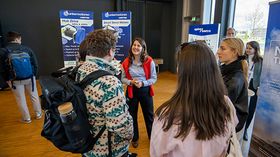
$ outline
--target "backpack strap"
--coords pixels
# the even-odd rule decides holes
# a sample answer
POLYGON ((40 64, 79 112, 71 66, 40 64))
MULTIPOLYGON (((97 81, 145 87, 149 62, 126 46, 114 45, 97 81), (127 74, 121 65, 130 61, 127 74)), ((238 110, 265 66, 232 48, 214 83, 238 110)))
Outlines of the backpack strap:
POLYGON ((82 64, 80 64, 76 66, 67 74, 70 75, 77 75, 75 74, 79 71, 78 70, 82 64))
MULTIPOLYGON (((79 83, 81 88, 83 89, 88 85, 94 80, 98 79, 100 77, 108 75, 112 75, 111 73, 104 70, 98 70, 96 71, 95 71, 91 73, 87 76, 79 83)), ((112 149, 111 142, 112 144, 111 139, 111 133, 112 132, 108 131, 108 141, 109 153, 109 157, 112 157, 112 149)), ((97 141, 103 133, 105 131, 106 127, 105 125, 104 125, 101 130, 95 137, 96 141, 94 143, 98 142, 97 141)), ((78 68, 77 69, 78 71, 78 68)))
POLYGON ((31 80, 32 88, 32 92, 34 92, 34 85, 35 83, 32 75, 31 80))
POLYGON ((98 79, 100 77, 108 75, 112 75, 111 73, 104 70, 98 70, 96 71, 95 71, 86 76, 81 82, 79 82, 81 88, 83 89, 88 85, 91 83, 93 82, 91 81, 98 79))
POLYGON ((110 131, 108 129, 108 146, 109 152, 108 157, 112 157, 112 143, 111 138, 112 136, 110 131))
POLYGON ((67 76, 73 80, 76 80, 76 76, 80 76, 76 74, 78 74, 78 70, 82 64, 80 64, 78 65, 72 68, 74 69, 70 70, 65 74, 69 75, 67 76))
POLYGON ((95 139, 93 143, 96 143, 103 133, 105 131, 106 127, 105 124, 102 128, 94 138, 95 139))

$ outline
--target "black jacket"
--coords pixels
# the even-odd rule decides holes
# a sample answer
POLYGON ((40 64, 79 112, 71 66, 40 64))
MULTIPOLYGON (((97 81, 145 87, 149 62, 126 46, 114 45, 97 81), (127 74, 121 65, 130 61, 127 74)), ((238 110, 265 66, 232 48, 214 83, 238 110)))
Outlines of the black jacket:
POLYGON ((237 60, 227 65, 224 65, 226 64, 220 66, 224 82, 228 92, 228 95, 230 99, 235 107, 237 115, 239 122, 237 126, 236 127, 236 132, 240 131, 243 127, 245 124, 248 114, 248 89, 247 91, 248 86, 244 77, 242 70, 242 66, 241 61, 237 60))

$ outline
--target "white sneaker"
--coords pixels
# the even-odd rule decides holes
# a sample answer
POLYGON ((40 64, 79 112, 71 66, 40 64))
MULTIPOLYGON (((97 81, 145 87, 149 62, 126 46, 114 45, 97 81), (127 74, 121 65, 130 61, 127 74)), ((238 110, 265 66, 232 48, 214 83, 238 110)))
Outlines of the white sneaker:
POLYGON ((42 112, 40 113, 36 113, 35 119, 39 120, 40 119, 42 118, 42 112))
POLYGON ((24 120, 26 119, 21 119, 20 122, 27 124, 28 124, 32 122, 31 119, 28 119, 24 120))

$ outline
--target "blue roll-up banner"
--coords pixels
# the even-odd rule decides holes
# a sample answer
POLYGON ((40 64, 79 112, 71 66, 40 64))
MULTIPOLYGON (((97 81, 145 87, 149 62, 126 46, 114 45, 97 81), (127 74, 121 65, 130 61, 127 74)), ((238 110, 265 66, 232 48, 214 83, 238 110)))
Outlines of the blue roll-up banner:
POLYGON ((115 57, 116 59, 122 61, 127 57, 128 53, 131 43, 131 12, 103 12, 102 15, 102 27, 104 28, 116 30, 118 35, 118 41, 117 41, 115 57))
POLYGON ((268 157, 280 157, 280 24, 279 20, 280 10, 280 2, 278 1, 276 2, 272 2, 270 3, 266 40, 264 58, 262 71, 260 88, 256 111, 254 127, 252 139, 250 147, 249 157, 259 157, 263 156, 268 157))
POLYGON ((60 19, 61 29, 62 41, 64 57, 64 65, 65 67, 74 66, 76 65, 76 57, 78 53, 79 46, 89 32, 93 31, 94 27, 93 26, 94 23, 93 18, 93 12, 87 11, 81 11, 65 10, 61 10, 60 13, 60 19))
POLYGON ((220 24, 203 24, 201 25, 192 25, 189 27, 189 31, 188 42, 190 42, 198 40, 204 40, 214 53, 215 55, 218 49, 219 40, 220 28, 220 24))

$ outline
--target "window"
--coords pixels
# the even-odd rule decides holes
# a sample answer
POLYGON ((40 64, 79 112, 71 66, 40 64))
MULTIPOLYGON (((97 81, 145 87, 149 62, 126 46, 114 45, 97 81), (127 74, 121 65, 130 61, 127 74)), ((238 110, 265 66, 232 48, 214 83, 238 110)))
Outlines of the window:
POLYGON ((266 32, 268 17, 269 6, 269 2, 274 0, 252 0, 248 1, 240 0, 236 0, 235 18, 234 23, 234 28, 236 29, 237 33, 236 37, 241 38, 245 44, 250 41, 254 40, 260 43, 261 55, 263 55, 264 51, 265 42, 266 36, 266 32))

